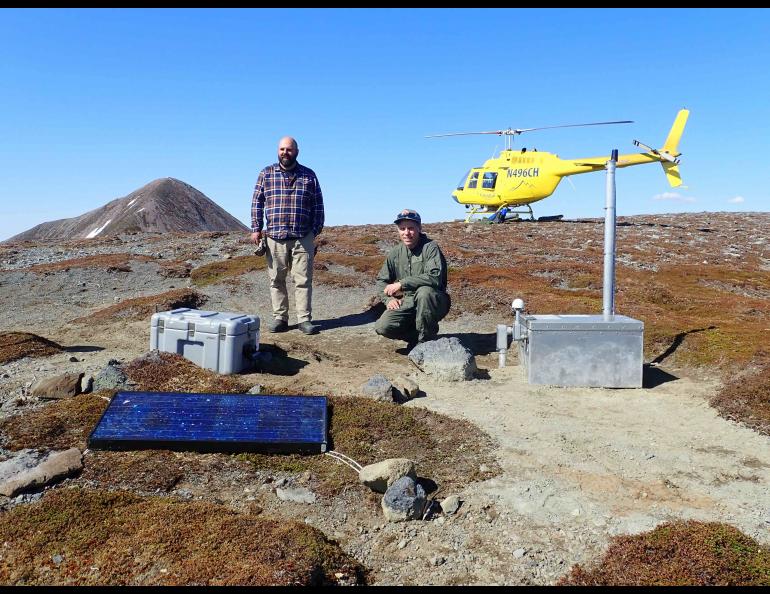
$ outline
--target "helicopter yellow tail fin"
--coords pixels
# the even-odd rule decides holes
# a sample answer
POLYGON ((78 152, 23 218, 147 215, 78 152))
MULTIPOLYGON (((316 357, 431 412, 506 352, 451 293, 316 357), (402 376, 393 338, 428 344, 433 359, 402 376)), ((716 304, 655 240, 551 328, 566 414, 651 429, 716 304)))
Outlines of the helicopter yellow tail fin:
MULTIPOLYGON (((689 110, 685 109, 681 109, 678 113, 666 140, 661 150, 672 155, 676 155, 678 151, 678 145, 689 115, 689 110)), ((664 169, 666 169, 665 164, 664 165, 664 169)))
POLYGON ((661 164, 671 187, 679 187, 682 183, 678 166, 678 164, 666 161, 661 161, 661 164))

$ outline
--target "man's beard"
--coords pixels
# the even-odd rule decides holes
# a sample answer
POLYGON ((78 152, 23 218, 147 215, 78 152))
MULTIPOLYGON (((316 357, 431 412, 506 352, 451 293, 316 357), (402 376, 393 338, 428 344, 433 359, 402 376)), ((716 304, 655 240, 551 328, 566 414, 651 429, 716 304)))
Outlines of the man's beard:
POLYGON ((296 158, 284 157, 280 157, 279 160, 281 166, 285 169, 289 169, 293 167, 296 163, 296 158))

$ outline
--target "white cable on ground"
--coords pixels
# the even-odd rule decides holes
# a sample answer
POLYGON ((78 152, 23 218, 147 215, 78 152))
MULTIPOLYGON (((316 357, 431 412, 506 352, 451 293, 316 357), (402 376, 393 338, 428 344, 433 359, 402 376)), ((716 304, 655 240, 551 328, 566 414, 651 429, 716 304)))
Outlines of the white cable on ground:
POLYGON ((335 451, 331 450, 323 453, 347 465, 357 473, 361 471, 362 467, 361 465, 351 458, 345 455, 335 451))
POLYGON ((333 451, 334 455, 338 456, 340 458, 345 460, 351 464, 357 471, 361 471, 362 467, 358 462, 346 455, 341 453, 342 452, 333 451))

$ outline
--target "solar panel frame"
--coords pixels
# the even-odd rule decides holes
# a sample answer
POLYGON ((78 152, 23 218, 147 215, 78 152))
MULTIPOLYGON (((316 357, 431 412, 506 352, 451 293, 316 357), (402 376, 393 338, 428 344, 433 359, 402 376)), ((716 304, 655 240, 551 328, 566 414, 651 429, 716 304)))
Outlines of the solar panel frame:
POLYGON ((121 391, 115 394, 88 437, 88 448, 110 450, 161 449, 207 452, 243 452, 318 454, 327 450, 328 404, 326 396, 302 396, 121 391))

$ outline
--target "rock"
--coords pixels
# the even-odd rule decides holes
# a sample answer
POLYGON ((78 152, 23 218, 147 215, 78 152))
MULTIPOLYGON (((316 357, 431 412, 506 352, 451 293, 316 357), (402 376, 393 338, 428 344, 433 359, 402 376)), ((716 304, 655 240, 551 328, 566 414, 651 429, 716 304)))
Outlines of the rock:
POLYGON ((310 504, 315 503, 316 499, 316 495, 308 489, 303 487, 295 487, 293 488, 276 488, 276 494, 280 500, 286 501, 310 504))
POLYGON ((94 380, 93 376, 84 376, 81 381, 80 387, 81 393, 88 393, 92 392, 93 388, 94 380))
POLYGON ((423 487, 410 477, 404 476, 396 481, 387 489, 381 503, 383 511, 387 519, 391 522, 398 522, 413 519, 421 519, 423 510, 426 503, 426 495, 423 487))
POLYGON ((362 394, 367 397, 371 398, 378 401, 382 401, 393 402, 393 386, 383 375, 377 374, 368 380, 361 388, 362 394))
POLYGON ((261 394, 263 390, 263 386, 261 384, 257 384, 250 388, 248 392, 250 394, 261 394))
POLYGON ((113 359, 108 362, 107 366, 98 373, 94 380, 93 391, 106 390, 130 390, 136 385, 129 381, 127 377, 119 367, 119 362, 113 359))
POLYGON ((519 559, 525 556, 525 555, 527 551, 525 548, 517 548, 513 553, 513 557, 519 559))
POLYGON ((29 489, 46 485, 76 472, 82 468, 82 455, 79 449, 74 448, 62 451, 54 451, 43 454, 31 449, 21 450, 13 457, 0 463, 0 495, 12 497, 21 492, 29 489))
POLYGON ((85 374, 82 373, 67 373, 57 376, 40 380, 31 386, 31 395, 45 399, 63 399, 73 397, 81 392, 81 380, 85 374))
POLYGON ((384 493, 394 482, 406 475, 416 480, 415 466, 413 461, 402 458, 389 459, 363 467, 359 473, 359 480, 375 492, 384 493))
POLYGON ((459 508, 461 503, 460 498, 456 495, 450 495, 439 503, 444 514, 451 515, 456 513, 459 508))
POLYGON ((393 386, 405 399, 409 399, 417 397, 419 390, 419 385, 412 379, 400 376, 393 381, 393 386))
POLYGON ((407 355, 418 368, 437 379, 445 381, 460 381, 472 379, 477 368, 473 354, 464 347, 456 337, 444 338, 419 344, 407 355))

